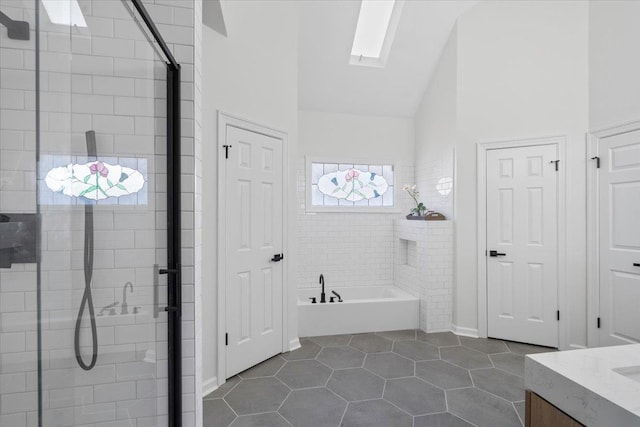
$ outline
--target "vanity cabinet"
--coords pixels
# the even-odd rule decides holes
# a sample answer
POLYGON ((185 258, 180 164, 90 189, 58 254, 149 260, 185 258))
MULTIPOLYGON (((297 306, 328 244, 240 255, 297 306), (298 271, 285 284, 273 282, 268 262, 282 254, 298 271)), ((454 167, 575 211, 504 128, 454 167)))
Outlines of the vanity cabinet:
POLYGON ((568 415, 533 392, 526 390, 525 426, 528 427, 586 427, 568 415))

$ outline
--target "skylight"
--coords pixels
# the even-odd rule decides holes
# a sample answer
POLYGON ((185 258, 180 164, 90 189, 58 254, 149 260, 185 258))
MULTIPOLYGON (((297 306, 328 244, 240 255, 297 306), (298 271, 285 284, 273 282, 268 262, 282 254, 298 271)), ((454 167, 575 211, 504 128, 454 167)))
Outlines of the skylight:
POLYGON ((361 6, 351 53, 350 64, 379 67, 384 67, 397 29, 404 0, 363 0, 361 6))
POLYGON ((50 20, 53 24, 65 25, 70 26, 87 27, 87 25, 77 0, 42 0, 43 5, 50 20))

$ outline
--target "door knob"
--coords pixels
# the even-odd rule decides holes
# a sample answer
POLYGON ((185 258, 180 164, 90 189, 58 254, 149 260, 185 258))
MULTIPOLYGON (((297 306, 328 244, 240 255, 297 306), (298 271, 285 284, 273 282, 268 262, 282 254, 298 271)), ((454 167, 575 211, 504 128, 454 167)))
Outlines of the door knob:
POLYGON ((276 254, 272 257, 271 262, 278 262, 282 260, 283 260, 284 256, 283 254, 276 254))
POLYGON ((633 263, 633 266, 636 267, 640 267, 640 263, 633 263))
POLYGON ((500 253, 495 250, 490 250, 489 252, 489 256, 491 257, 506 256, 506 253, 500 253))

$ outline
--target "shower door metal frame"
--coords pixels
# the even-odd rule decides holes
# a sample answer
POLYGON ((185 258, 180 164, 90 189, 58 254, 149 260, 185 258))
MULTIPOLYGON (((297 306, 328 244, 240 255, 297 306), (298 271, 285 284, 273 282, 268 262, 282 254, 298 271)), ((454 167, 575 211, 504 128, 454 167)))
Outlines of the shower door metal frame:
MULTIPOLYGON (((181 66, 176 60, 149 14, 141 0, 129 0, 139 15, 165 57, 166 61, 167 81, 166 89, 167 101, 167 215, 167 267, 158 272, 168 275, 167 288, 167 306, 163 310, 167 312, 168 332, 168 427, 182 427, 182 364, 181 305, 182 301, 181 258, 181 113, 180 105, 181 99, 181 66)), ((35 0, 36 40, 36 146, 39 147, 40 140, 39 121, 39 86, 39 0, 35 0)), ((38 422, 42 426, 42 398, 41 385, 42 369, 40 357, 38 357, 38 422)), ((38 319, 38 354, 41 355, 40 318, 38 319)), ((41 305, 41 296, 38 288, 37 303, 39 317, 41 305)), ((40 247, 38 243, 38 259, 40 259, 40 247)))
POLYGON ((174 57, 141 0, 130 0, 142 19, 147 28, 166 57, 167 77, 167 225, 168 236, 167 267, 160 270, 160 274, 166 274, 168 278, 168 304, 165 309, 168 319, 168 427, 182 427, 182 376, 181 361, 182 357, 181 316, 181 284, 181 160, 181 126, 180 107, 181 95, 180 91, 181 77, 181 67, 174 57))

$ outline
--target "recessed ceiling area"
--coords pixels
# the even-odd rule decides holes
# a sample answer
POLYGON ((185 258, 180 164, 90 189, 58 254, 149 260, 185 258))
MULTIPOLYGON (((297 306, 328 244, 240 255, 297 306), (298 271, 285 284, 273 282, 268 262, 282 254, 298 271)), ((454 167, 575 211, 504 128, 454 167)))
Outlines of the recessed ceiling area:
POLYGON ((299 109, 306 110, 385 116, 411 117, 415 114, 442 50, 458 17, 472 7, 477 1, 449 1, 411 0, 404 3, 393 43, 384 67, 363 67, 350 64, 351 51, 360 9, 361 1, 348 1, 311 0, 300 2, 298 6, 299 22, 298 64, 299 68, 299 109))

